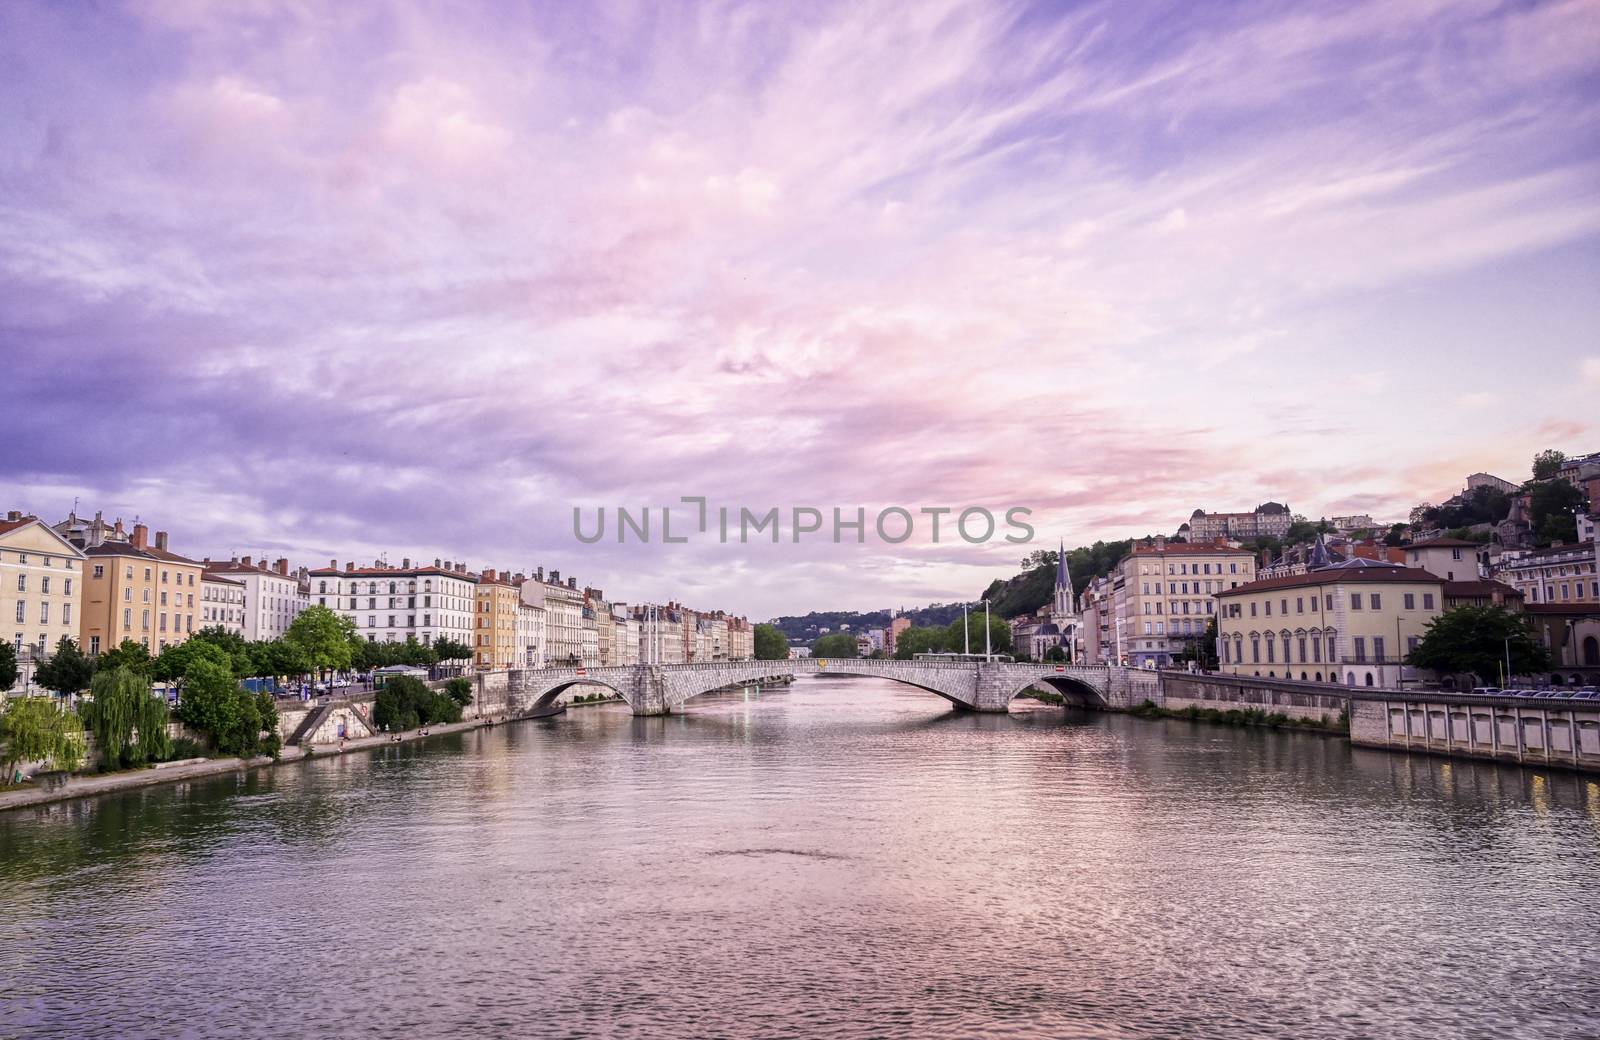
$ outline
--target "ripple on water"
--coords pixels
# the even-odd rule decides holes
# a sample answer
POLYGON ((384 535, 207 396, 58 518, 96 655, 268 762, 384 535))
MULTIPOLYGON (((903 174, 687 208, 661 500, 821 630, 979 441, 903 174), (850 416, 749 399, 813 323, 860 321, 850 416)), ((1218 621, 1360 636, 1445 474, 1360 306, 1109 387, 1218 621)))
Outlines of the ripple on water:
POLYGON ((1035 710, 1011 717, 953 715, 939 699, 876 680, 813 680, 759 698, 702 697, 681 717, 636 721, 615 707, 292 766, 0 817, 0 1036, 273 1036, 976 1037, 1593 1037, 1600 925, 1591 885, 1600 872, 1600 784, 1577 777, 1353 751, 1337 740, 1035 710))

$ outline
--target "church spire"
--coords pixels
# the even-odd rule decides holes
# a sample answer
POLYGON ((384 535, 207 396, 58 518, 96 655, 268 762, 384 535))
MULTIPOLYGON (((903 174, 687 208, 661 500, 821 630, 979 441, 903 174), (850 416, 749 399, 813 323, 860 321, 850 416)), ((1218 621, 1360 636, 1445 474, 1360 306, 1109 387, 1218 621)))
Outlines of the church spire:
POLYGON ((1055 580, 1054 613, 1063 616, 1075 615, 1075 598, 1063 539, 1058 550, 1058 561, 1055 580))

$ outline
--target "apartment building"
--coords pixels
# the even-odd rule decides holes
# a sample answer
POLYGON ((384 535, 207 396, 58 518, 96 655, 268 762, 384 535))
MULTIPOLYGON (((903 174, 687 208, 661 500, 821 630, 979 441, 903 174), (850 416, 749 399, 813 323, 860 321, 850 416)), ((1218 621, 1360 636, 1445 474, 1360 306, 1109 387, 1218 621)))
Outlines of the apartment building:
POLYGON ((246 582, 224 576, 203 569, 201 581, 201 602, 199 623, 201 628, 217 628, 248 639, 245 635, 246 605, 246 582))
POLYGON ((1523 594, 1526 605, 1554 605, 1600 604, 1600 559, 1593 540, 1571 545, 1559 545, 1548 548, 1507 553, 1501 556, 1496 569, 1496 577, 1514 587, 1523 594))
POLYGON ((504 670, 524 666, 526 648, 518 643, 518 614, 522 605, 520 584, 495 569, 486 569, 478 578, 475 590, 474 664, 480 670, 504 670))
POLYGON ((248 641, 269 641, 283 638, 297 616, 310 605, 309 587, 302 584, 300 576, 291 572, 287 559, 279 558, 271 565, 263 558, 258 560, 249 555, 224 561, 213 561, 207 558, 202 561, 206 573, 241 583, 244 588, 243 636, 248 641))
POLYGON ((1419 642, 1428 623, 1445 610, 1445 580, 1427 571, 1381 561, 1351 560, 1299 575, 1263 579, 1228 588, 1216 596, 1220 607, 1217 651, 1221 671, 1232 674, 1394 688, 1418 677, 1402 660, 1419 642))
MULTIPOLYGON (((551 666, 580 664, 585 660, 585 620, 583 616, 583 592, 577 588, 576 578, 570 578, 563 584, 559 570, 552 570, 547 579, 541 566, 521 587, 522 602, 545 610, 547 632, 544 655, 546 664, 551 666)), ((592 640, 591 660, 598 656, 598 632, 592 625, 587 629, 592 640)))
MULTIPOLYGON (((156 531, 152 540, 147 524, 136 523, 125 536, 119 520, 112 528, 101 527, 99 543, 81 547, 85 557, 79 640, 86 653, 99 654, 130 638, 154 653, 185 640, 198 628, 200 584, 203 574, 203 564, 170 551, 166 531, 156 531)), ((71 517, 55 527, 59 534, 77 518, 71 517)))
POLYGON ((11 640, 19 668, 19 684, 25 684, 36 662, 51 655, 62 637, 79 638, 78 600, 83 590, 84 552, 35 516, 11 510, 0 523, 0 620, 10 624, 11 640))
POLYGON ((1187 647, 1189 641, 1204 636, 1209 621, 1215 612, 1215 595, 1255 580, 1257 563, 1253 553, 1222 541, 1211 544, 1171 542, 1159 537, 1148 543, 1137 544, 1117 568, 1122 582, 1119 606, 1119 651, 1130 666, 1146 668, 1168 667, 1187 647))
POLYGON ((415 565, 407 557, 398 568, 379 562, 365 568, 348 561, 341 571, 333 560, 328 567, 309 571, 309 596, 313 603, 336 610, 352 620, 359 635, 370 642, 404 642, 408 637, 430 644, 445 638, 470 646, 474 645, 477 577, 457 562, 435 560, 433 566, 415 565))

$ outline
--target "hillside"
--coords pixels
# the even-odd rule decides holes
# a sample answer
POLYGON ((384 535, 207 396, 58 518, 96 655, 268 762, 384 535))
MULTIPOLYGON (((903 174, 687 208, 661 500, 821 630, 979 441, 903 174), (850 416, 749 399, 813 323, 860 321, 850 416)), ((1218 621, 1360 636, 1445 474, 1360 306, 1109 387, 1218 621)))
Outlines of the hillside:
MULTIPOLYGON (((988 599, 995 616, 1008 619, 1021 614, 1029 614, 1048 604, 1053 598, 1057 552, 1053 550, 1039 550, 1027 559, 1032 566, 1011 578, 992 582, 981 594, 980 599, 988 599)), ((1133 539, 1109 542, 1098 541, 1091 546, 1068 550, 1067 557, 1075 594, 1080 595, 1092 579, 1109 574, 1131 550, 1133 539)))

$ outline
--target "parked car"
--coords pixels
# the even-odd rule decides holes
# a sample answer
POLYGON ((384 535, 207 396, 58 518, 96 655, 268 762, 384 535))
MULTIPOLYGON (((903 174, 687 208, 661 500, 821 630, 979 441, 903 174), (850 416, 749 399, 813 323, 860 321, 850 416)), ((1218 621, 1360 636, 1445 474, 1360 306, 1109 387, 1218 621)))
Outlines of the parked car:
POLYGON ((331 686, 335 688, 349 688, 352 684, 350 678, 336 678, 332 680, 331 686))

